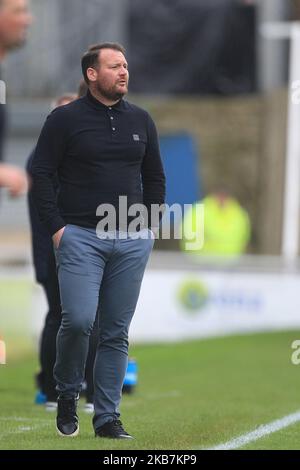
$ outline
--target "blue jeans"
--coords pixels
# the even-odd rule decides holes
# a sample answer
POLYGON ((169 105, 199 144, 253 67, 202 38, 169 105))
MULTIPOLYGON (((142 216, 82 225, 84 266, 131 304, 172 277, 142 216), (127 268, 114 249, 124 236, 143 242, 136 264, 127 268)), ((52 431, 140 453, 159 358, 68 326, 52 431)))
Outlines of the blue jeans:
POLYGON ((124 233, 116 231, 114 239, 98 238, 95 230, 69 224, 65 228, 59 247, 55 249, 62 307, 62 322, 57 337, 57 354, 54 375, 60 397, 69 398, 77 396, 81 389, 88 350, 89 340, 99 304, 99 342, 94 367, 94 399, 95 413, 93 421, 95 430, 107 422, 119 418, 119 407, 123 382, 126 372, 128 357, 128 331, 136 306, 145 269, 154 241, 149 231, 146 229, 146 238, 124 238, 124 233))

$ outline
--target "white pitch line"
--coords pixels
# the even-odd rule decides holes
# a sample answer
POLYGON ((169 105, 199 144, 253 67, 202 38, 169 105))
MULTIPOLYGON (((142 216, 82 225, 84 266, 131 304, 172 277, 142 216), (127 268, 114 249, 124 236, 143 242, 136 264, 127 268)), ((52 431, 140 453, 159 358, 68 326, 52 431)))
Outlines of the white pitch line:
POLYGON ((31 422, 36 421, 44 423, 48 423, 50 421, 45 419, 39 418, 34 418, 36 417, 31 418, 27 417, 20 417, 12 416, 10 417, 0 417, 0 421, 6 421, 10 422, 11 421, 22 422, 29 421, 31 422))
POLYGON ((38 422, 38 424, 34 424, 30 426, 26 425, 27 424, 20 425, 15 429, 7 431, 5 431, 5 433, 0 432, 0 441, 5 438, 9 435, 21 434, 22 433, 32 431, 36 431, 41 428, 50 426, 52 422, 44 420, 39 420, 38 418, 34 418, 30 419, 31 418, 5 417, 0 418, 1 422, 6 421, 14 421, 20 423, 27 423, 31 421, 32 422, 38 422))
POLYGON ((300 421, 300 411, 284 416, 284 417, 264 425, 259 426, 258 428, 251 432, 240 436, 229 441, 218 445, 214 447, 205 450, 231 450, 240 448, 251 442, 253 442, 259 439, 272 433, 276 432, 300 421))
POLYGON ((41 425, 31 426, 20 426, 16 429, 5 432, 7 433, 1 434, 0 435, 0 441, 6 438, 7 438, 8 435, 14 435, 21 434, 25 432, 34 431, 36 431, 43 427, 47 427, 49 425, 42 424, 41 425))

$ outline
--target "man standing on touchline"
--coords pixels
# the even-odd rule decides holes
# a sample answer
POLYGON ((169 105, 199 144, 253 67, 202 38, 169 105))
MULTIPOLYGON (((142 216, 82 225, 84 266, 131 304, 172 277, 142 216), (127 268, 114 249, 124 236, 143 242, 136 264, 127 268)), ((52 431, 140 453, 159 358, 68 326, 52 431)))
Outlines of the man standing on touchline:
POLYGON ((39 212, 53 238, 56 255, 62 305, 62 322, 57 339, 57 356, 54 371, 59 396, 58 400, 57 431, 64 436, 76 436, 80 430, 76 411, 77 399, 83 379, 89 338, 99 304, 99 318, 100 336, 94 369, 95 398, 94 402, 95 412, 93 423, 96 436, 114 438, 132 438, 122 427, 119 410, 122 385, 126 370, 128 353, 128 331, 136 306, 146 264, 154 242, 148 228, 141 228, 141 233, 147 232, 148 237, 124 236, 124 231, 128 229, 128 222, 119 220, 113 238, 111 231, 99 233, 96 229, 99 221, 97 207, 108 203, 118 212, 120 197, 127 197, 128 207, 143 203, 149 214, 153 205, 163 205, 165 197, 165 180, 155 125, 147 112, 123 99, 128 90, 128 67, 123 46, 115 43, 103 43, 90 48, 82 57, 82 71, 89 88, 86 96, 52 112, 42 130, 37 146, 32 166, 34 182, 34 195, 39 212), (52 181, 53 175, 58 174, 60 191, 57 202, 52 181))

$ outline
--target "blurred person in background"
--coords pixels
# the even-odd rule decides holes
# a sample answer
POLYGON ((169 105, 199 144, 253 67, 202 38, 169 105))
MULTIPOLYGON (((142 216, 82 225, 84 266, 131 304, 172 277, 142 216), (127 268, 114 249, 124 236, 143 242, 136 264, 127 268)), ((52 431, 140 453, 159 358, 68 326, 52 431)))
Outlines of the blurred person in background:
MULTIPOLYGON (((5 56, 11 51, 21 46, 25 43, 28 28, 32 21, 32 18, 29 12, 27 0, 0 0, 0 63, 4 60, 5 56)), ((18 196, 26 192, 27 188, 27 180, 25 172, 19 168, 12 165, 2 163, 3 144, 5 128, 5 113, 4 104, 0 104, 0 187, 7 188, 11 196, 18 196)), ((5 103, 5 97, 1 97, 0 103, 5 103)))
POLYGON ((165 178, 160 155, 157 133, 154 123, 147 112, 123 99, 128 91, 128 66, 123 47, 115 43, 104 43, 92 47, 82 56, 82 71, 89 88, 86 96, 54 111, 48 118, 42 130, 34 157, 32 167, 35 201, 52 237, 55 248, 62 305, 62 322, 57 338, 57 357, 54 371, 58 393, 57 432, 62 436, 76 436, 79 432, 77 402, 83 379, 89 339, 99 306, 99 320, 100 336, 94 368, 94 401, 95 411, 93 422, 96 437, 118 439, 128 439, 133 438, 124 429, 120 417, 119 407, 128 358, 128 331, 136 306, 145 268, 155 239, 147 225, 141 229, 146 236, 131 237, 128 231, 128 220, 119 222, 113 231, 113 239, 104 229, 99 233, 99 222, 98 209, 109 204, 118 213, 121 194, 128 198, 128 207, 143 202, 150 213, 153 204, 163 205, 165 196, 165 178), (52 179, 58 173, 61 193, 57 202, 52 179), (120 236, 124 229, 127 237, 120 236))
MULTIPOLYGON (((39 355, 41 371, 36 376, 37 385, 41 392, 36 395, 36 403, 45 403, 46 410, 51 411, 57 409, 57 393, 55 389, 56 385, 53 375, 53 371, 56 357, 56 338, 61 322, 62 314, 59 287, 57 276, 55 258, 52 239, 45 226, 40 220, 33 198, 31 189, 28 194, 28 202, 30 219, 32 243, 33 261, 37 282, 40 283, 44 290, 48 305, 48 312, 45 321, 40 340, 39 355)), ((95 327, 90 337, 88 358, 87 359, 85 376, 86 384, 86 388, 85 392, 86 402, 84 409, 88 413, 93 412, 93 369, 98 339, 98 328, 95 327)), ((65 105, 86 94, 87 86, 82 80, 79 87, 78 94, 67 93, 58 98, 53 104, 53 108, 65 105)), ((27 173, 31 176, 31 167, 34 150, 27 161, 27 173)), ((59 188, 59 183, 56 176, 55 181, 55 185, 57 192, 59 188)))
POLYGON ((236 199, 232 197, 226 188, 220 187, 200 201, 194 204, 184 215, 182 223, 182 229, 183 237, 181 241, 181 250, 201 255, 234 257, 243 254, 247 248, 251 233, 251 226, 249 217, 247 212, 236 199), (199 226, 203 221, 197 213, 200 204, 204 208, 204 236, 203 245, 195 250, 187 250, 187 244, 193 243, 196 239, 196 233, 200 233, 203 228, 199 226))

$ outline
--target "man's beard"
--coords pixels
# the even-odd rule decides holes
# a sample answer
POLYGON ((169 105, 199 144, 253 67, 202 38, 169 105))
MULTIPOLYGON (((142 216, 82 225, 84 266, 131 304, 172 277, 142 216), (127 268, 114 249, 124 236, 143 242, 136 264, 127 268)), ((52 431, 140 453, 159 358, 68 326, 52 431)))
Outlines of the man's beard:
POLYGON ((96 86, 97 92, 107 99, 114 101, 120 100, 122 98, 126 95, 126 93, 118 92, 112 87, 109 89, 102 87, 101 84, 97 83, 96 86))

